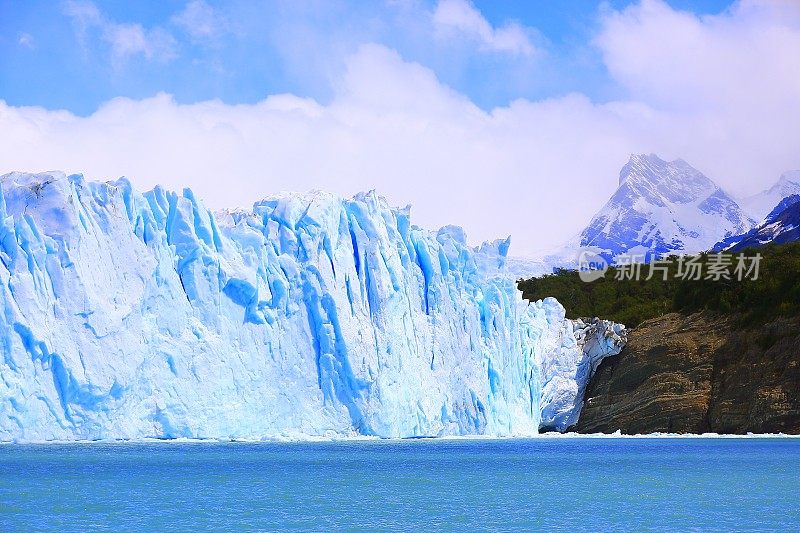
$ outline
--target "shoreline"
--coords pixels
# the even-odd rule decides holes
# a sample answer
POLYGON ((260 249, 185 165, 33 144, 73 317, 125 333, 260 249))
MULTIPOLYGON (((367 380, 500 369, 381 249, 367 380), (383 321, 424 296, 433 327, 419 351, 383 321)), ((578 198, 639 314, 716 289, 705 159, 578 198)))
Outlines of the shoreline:
POLYGON ((366 436, 328 437, 309 436, 295 437, 231 438, 164 438, 110 439, 84 440, 0 441, 0 446, 91 445, 184 444, 273 444, 376 443, 399 444, 414 442, 434 443, 439 442, 461 442, 465 441, 498 442, 516 441, 601 439, 622 440, 632 439, 637 440, 686 439, 695 440, 732 439, 751 440, 756 439, 800 439, 800 435, 796 434, 772 433, 754 434, 676 433, 622 434, 618 432, 585 434, 570 432, 572 433, 546 433, 524 436, 490 436, 474 435, 431 437, 386 438, 366 436))

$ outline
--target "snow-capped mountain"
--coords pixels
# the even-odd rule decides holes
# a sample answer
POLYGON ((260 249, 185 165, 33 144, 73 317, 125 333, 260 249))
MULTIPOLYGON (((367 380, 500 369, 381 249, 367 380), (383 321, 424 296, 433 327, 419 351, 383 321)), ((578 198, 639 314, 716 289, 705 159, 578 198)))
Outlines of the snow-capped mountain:
POLYGON ((373 435, 395 437, 472 434, 519 435, 536 433, 540 427, 563 429, 576 421, 587 381, 600 359, 621 350, 625 332, 622 326, 598 320, 587 322, 566 320, 563 307, 553 299, 527 303, 513 281, 498 274, 508 250, 508 240, 473 249, 465 245, 464 231, 452 226, 433 233, 411 225, 409 211, 391 208, 374 192, 346 199, 323 193, 281 195, 257 202, 252 210, 211 214, 188 188, 181 195, 158 188, 140 195, 126 179, 105 183, 86 182, 80 175, 11 173, 0 178, 0 441, 163 437, 242 438, 373 435))
POLYGON ((757 221, 763 222, 768 213, 783 199, 793 195, 800 195, 800 170, 785 172, 771 188, 753 196, 740 200, 740 204, 751 217, 757 221))
POLYGON ((714 251, 738 252, 747 248, 762 246, 768 244, 783 244, 800 240, 800 195, 792 195, 780 201, 780 202, 767 216, 762 224, 742 235, 731 237, 720 242, 714 247, 714 251))
POLYGON ((776 239, 791 240, 794 234, 788 213, 784 226, 776 226, 773 218, 791 204, 795 195, 800 195, 800 171, 785 172, 773 187, 759 194, 737 202, 703 174, 681 159, 668 162, 652 154, 648 155, 632 155, 628 163, 620 170, 619 186, 605 206, 593 217, 589 225, 578 235, 562 246, 546 254, 532 258, 508 257, 505 274, 512 279, 528 278, 550 273, 559 268, 574 269, 580 267, 579 258, 582 252, 599 255, 612 264, 620 254, 636 255, 649 260, 652 256, 675 252, 690 253, 726 249, 751 236, 772 241, 772 231, 776 239))
POLYGON ((618 188, 606 205, 596 214, 577 240, 577 247, 594 251, 610 262, 621 254, 635 254, 649 257, 674 252, 695 253, 709 249, 723 238, 747 232, 755 223, 733 199, 708 178, 683 160, 665 161, 654 154, 646 155, 632 155, 628 163, 621 169, 618 188))

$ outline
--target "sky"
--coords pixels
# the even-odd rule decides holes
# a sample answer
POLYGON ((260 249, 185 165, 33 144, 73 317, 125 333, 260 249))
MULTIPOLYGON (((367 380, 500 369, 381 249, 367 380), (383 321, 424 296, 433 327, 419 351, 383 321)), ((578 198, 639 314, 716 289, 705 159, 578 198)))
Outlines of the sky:
POLYGON ((771 186, 783 172, 800 166, 800 1, 641 0, 629 1, 390 0, 370 2, 339 0, 166 0, 161 2, 0 0, 0 172, 62 170, 104 181, 126 175, 140 191, 161 184, 176 191, 189 186, 210 208, 247 207, 258 199, 282 191, 327 190, 346 196, 374 188, 399 208, 411 203, 413 223, 433 229, 450 223, 464 226, 471 244, 512 235, 511 255, 533 255, 561 244, 580 231, 616 189, 619 170, 632 153, 656 153, 667 159, 683 158, 737 197, 753 194, 771 186))

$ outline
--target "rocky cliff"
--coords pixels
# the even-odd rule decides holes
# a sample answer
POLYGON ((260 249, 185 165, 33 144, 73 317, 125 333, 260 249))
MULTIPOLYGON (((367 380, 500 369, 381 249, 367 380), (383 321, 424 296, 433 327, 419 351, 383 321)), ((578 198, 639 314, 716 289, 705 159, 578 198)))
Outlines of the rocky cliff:
POLYGON ((735 317, 699 313, 688 316, 672 313, 645 322, 629 332, 627 345, 619 355, 603 360, 585 391, 585 402, 578 424, 571 429, 580 433, 613 432, 618 430, 626 434, 661 432, 690 433, 800 433, 800 319, 780 319, 759 327, 744 329, 739 328, 735 317))

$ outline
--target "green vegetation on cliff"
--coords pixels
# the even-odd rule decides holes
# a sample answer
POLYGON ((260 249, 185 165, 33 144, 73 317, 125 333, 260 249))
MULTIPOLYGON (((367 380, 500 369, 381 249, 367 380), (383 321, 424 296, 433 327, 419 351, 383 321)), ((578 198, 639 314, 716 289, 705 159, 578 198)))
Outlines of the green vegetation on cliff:
POLYGON ((582 281, 576 271, 562 270, 550 275, 519 281, 519 287, 526 299, 535 300, 551 296, 557 298, 566 309, 569 317, 600 317, 635 326, 646 320, 671 312, 690 313, 705 310, 721 313, 731 313, 741 317, 743 325, 761 324, 780 316, 800 316, 800 242, 784 245, 772 245, 744 251, 744 256, 751 258, 758 252, 761 256, 757 280, 751 279, 752 275, 739 280, 734 272, 737 262, 735 255, 730 267, 731 279, 706 279, 710 264, 716 261, 715 254, 701 254, 697 260, 702 264, 702 279, 681 279, 676 275, 686 269, 686 262, 681 263, 676 256, 659 265, 669 269, 665 281, 663 272, 656 270, 648 281, 650 266, 642 265, 640 279, 616 279, 623 276, 625 267, 611 267, 602 279, 589 283, 582 281))

